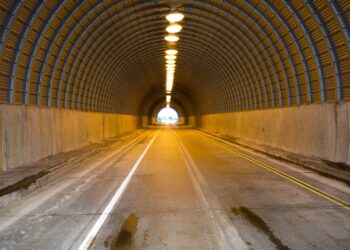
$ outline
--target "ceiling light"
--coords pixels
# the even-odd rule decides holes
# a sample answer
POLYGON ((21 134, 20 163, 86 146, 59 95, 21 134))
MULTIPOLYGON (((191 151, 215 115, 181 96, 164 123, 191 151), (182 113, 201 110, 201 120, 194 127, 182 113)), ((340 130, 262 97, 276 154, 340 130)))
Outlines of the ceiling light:
POLYGON ((166 59, 175 60, 176 58, 176 56, 174 55, 166 55, 165 57, 166 59))
POLYGON ((177 50, 173 49, 168 49, 170 50, 166 50, 166 54, 169 55, 176 55, 177 54, 177 50))
POLYGON ((166 86, 166 90, 167 92, 171 92, 172 90, 173 85, 174 84, 170 83, 167 82, 166 86))
POLYGON ((175 35, 169 35, 165 37, 165 40, 169 42, 175 42, 179 40, 179 37, 175 35))
POLYGON ((178 24, 173 24, 169 25, 166 29, 166 31, 169 33, 177 33, 181 31, 182 30, 182 26, 178 24))
POLYGON ((171 95, 167 95, 166 98, 166 102, 169 103, 170 103, 171 99, 171 95))
POLYGON ((176 61, 174 60, 169 59, 167 60, 166 61, 167 64, 173 64, 171 65, 175 64, 176 61))
POLYGON ((181 21, 184 17, 184 15, 178 12, 174 12, 169 14, 166 16, 166 18, 170 23, 177 22, 181 21))

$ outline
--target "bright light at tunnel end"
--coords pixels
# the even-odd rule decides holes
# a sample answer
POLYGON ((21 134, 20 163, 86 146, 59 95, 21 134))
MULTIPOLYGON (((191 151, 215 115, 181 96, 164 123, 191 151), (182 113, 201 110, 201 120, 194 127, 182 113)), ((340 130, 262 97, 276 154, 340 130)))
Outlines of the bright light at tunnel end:
POLYGON ((160 110, 157 116, 157 122, 163 124, 177 124, 179 121, 179 117, 176 111, 172 108, 171 108, 169 104, 167 104, 166 107, 160 110))

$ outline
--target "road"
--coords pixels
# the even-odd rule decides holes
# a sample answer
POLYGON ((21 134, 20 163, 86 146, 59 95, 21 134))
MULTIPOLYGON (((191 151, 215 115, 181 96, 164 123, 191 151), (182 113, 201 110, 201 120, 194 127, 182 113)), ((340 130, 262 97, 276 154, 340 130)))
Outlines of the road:
POLYGON ((19 199, 0 209, 0 249, 350 249, 350 209, 347 205, 350 201, 350 187, 343 183, 319 175, 309 170, 270 158, 219 140, 198 131, 187 129, 162 129, 160 130, 148 130, 132 141, 124 141, 112 150, 94 155, 53 179, 48 183, 19 199))

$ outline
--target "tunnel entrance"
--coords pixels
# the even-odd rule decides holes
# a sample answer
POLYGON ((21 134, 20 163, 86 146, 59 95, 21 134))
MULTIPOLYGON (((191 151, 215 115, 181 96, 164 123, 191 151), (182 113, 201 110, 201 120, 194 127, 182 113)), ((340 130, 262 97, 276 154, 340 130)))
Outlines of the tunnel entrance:
POLYGON ((179 118, 178 114, 175 109, 174 109, 170 107, 163 107, 159 112, 157 116, 157 122, 161 124, 176 124, 179 122, 179 118))

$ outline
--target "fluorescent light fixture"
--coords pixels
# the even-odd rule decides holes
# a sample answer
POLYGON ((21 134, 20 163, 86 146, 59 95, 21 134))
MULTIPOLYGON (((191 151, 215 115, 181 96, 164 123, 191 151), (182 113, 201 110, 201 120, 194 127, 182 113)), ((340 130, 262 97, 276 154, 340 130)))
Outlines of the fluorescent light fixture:
POLYGON ((166 98, 166 103, 170 103, 171 99, 171 95, 167 95, 166 98))
POLYGON ((183 20, 184 16, 184 15, 178 12, 174 12, 169 14, 166 16, 166 18, 170 23, 178 22, 182 20, 183 20))
POLYGON ((176 59, 176 55, 166 55, 165 57, 166 59, 175 60, 176 59))
POLYGON ((177 50, 173 49, 168 49, 170 50, 166 50, 166 54, 169 55, 176 55, 177 54, 177 50))
POLYGON ((169 64, 174 65, 176 61, 175 60, 171 60, 169 59, 167 60, 166 61, 166 62, 169 66, 169 64))
POLYGON ((167 32, 170 33, 177 33, 181 31, 182 30, 182 26, 178 24, 173 23, 175 24, 170 24, 166 29, 167 32))
POLYGON ((172 83, 170 84, 167 83, 166 87, 166 91, 169 92, 173 91, 172 90, 172 86, 173 87, 172 83))
POLYGON ((179 40, 179 37, 175 35, 169 35, 165 37, 165 40, 169 42, 175 42, 179 40))

